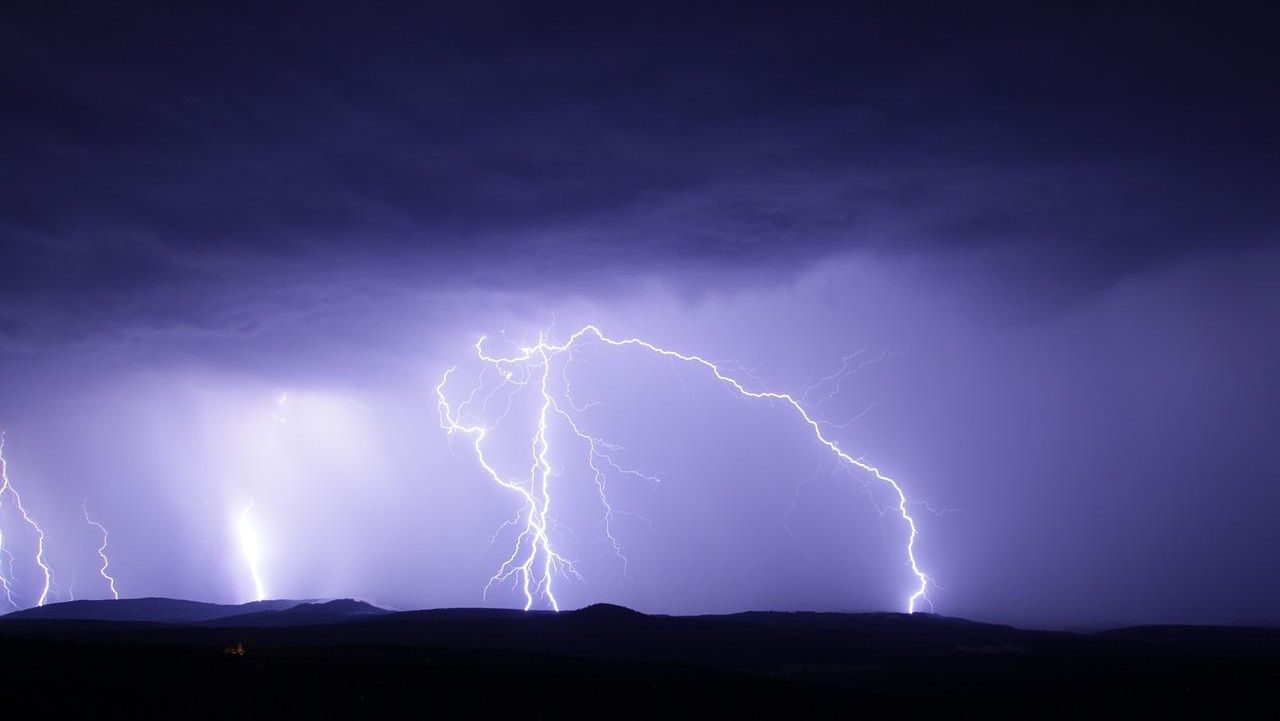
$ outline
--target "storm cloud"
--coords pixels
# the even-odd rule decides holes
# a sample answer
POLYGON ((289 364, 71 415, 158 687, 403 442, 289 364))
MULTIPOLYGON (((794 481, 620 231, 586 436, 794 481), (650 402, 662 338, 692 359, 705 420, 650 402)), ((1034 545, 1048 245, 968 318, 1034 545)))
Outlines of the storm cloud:
MULTIPOLYGON (((951 513, 922 515, 921 555, 939 582, 939 610, 1011 621, 1233 620, 1270 614, 1280 588, 1255 572, 1280 546, 1266 510, 1275 506, 1276 361, 1280 98, 1270 28, 1244 5, 1187 9, 1107 2, 1052 9, 1015 4, 717 4, 322 3, 185 4, 110 2, 81 7, 11 2, 0 24, 0 169, 0 421, 47 517, 90 497, 119 540, 119 566, 139 592, 235 599, 241 570, 218 536, 250 476, 282 478, 262 500, 263 523, 276 514, 276 578, 293 595, 368 594, 399 605, 470 604, 494 565, 483 544, 510 512, 438 430, 431 389, 440 371, 467 358, 476 337, 563 332, 585 322, 746 365, 768 385, 800 391, 854 350, 891 351, 824 411, 852 445, 900 475, 912 496, 951 513), (287 389, 310 414, 269 471, 254 463, 275 396, 287 389)), ((663 612, 775 607, 880 607, 893 604, 899 528, 879 524, 770 413, 712 431, 704 448, 685 447, 657 410, 626 387, 634 421, 601 419, 683 483, 666 500, 636 496, 669 535, 631 528, 643 577, 570 591, 578 603, 608 598, 663 612), (729 486, 702 487, 718 467, 752 491, 720 516, 729 486), (735 542, 763 554, 765 571, 734 555, 735 542), (753 469, 730 450, 773 448, 753 469), (699 537, 716 538, 703 557, 684 556, 699 537), (858 508, 843 525, 830 508, 858 508), (746 531, 767 516, 767 534, 746 531)), ((741 409, 684 375, 668 392, 691 388, 711 417, 734 419, 741 409)), ((637 378, 655 370, 632 358, 615 370, 637 378)), ((610 394, 603 370, 583 385, 610 394)), ((79 533, 69 512, 62 538, 79 533)))

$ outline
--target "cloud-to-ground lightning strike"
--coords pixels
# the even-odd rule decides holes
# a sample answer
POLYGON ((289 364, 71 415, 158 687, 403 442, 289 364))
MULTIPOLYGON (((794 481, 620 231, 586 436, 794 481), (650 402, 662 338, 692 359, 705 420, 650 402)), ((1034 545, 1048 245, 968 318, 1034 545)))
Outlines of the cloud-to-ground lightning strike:
POLYGON ((255 501, 252 497, 239 515, 237 525, 237 532, 242 554, 247 566, 254 586, 255 594, 254 600, 259 601, 265 600, 267 596, 260 568, 260 547, 257 535, 250 521, 250 514, 254 506, 255 501))
POLYGON ((108 573, 110 562, 106 552, 109 542, 109 535, 105 527, 99 522, 92 519, 89 514, 86 501, 82 508, 86 523, 95 528, 101 533, 101 543, 96 550, 101 562, 98 573, 107 583, 113 599, 120 600, 114 577, 108 573))
MULTIPOLYGON (((256 495, 251 495, 248 502, 242 509, 237 518, 236 531, 242 556, 250 575, 254 588, 254 600, 259 601, 266 600, 267 593, 261 565, 262 548, 259 536, 251 520, 251 515, 256 502, 256 495)), ((283 391, 276 401, 271 414, 272 421, 280 426, 287 425, 284 413, 284 407, 288 401, 288 393, 283 391)), ((273 451, 268 449, 268 455, 273 451)))
MULTIPOLYGON (((444 392, 455 368, 448 369, 435 389, 443 429, 450 435, 457 433, 471 436, 473 450, 482 469, 496 483, 520 495, 524 505, 515 523, 525 523, 513 551, 485 587, 486 592, 495 583, 515 578, 524 595, 526 611, 540 597, 555 611, 560 607, 553 590, 553 579, 559 575, 577 576, 573 563, 554 550, 548 526, 550 519, 552 469, 548 459, 548 425, 553 415, 565 419, 571 432, 588 445, 589 466, 594 474, 604 512, 606 533, 616 552, 621 556, 621 547, 608 529, 613 510, 605 493, 604 476, 597 460, 606 461, 613 470, 656 479, 615 465, 605 451, 614 447, 584 432, 551 392, 552 360, 590 338, 616 348, 636 348, 709 371, 714 378, 743 397, 779 402, 791 408, 811 431, 815 440, 851 468, 868 474, 891 490, 896 498, 896 513, 907 526, 906 557, 917 586, 906 600, 906 612, 913 613, 921 603, 927 604, 930 580, 916 559, 917 524, 909 510, 910 503, 899 483, 862 459, 850 455, 823 432, 823 422, 815 418, 797 398, 787 393, 751 390, 717 364, 702 357, 670 350, 638 338, 612 339, 594 325, 586 325, 560 344, 550 343, 542 333, 536 345, 521 347, 516 355, 505 357, 489 356, 484 349, 484 336, 475 343, 476 356, 484 363, 484 370, 494 369, 502 382, 482 399, 482 406, 507 385, 537 388, 540 398, 536 429, 530 444, 532 460, 527 476, 510 479, 497 470, 485 452, 486 435, 510 412, 510 404, 496 423, 487 424, 467 412, 479 392, 478 386, 455 409, 444 392)), ((565 399, 569 408, 581 410, 571 399, 565 399)))
MULTIPOLYGON (((43 581, 36 605, 43 606, 47 601, 52 583, 52 572, 44 557, 45 533, 42 527, 35 521, 24 507, 20 495, 8 477, 7 462, 4 455, 5 433, 0 431, 0 503, 2 508, 4 492, 8 492, 13 498, 14 506, 19 512, 24 522, 30 526, 36 535, 37 542, 34 560, 43 575, 43 581)), ((3 582, 6 599, 10 604, 15 605, 12 595, 12 575, 3 582)), ((4 543, 0 538, 0 548, 4 543)), ((8 567, 12 570, 12 562, 8 567)))

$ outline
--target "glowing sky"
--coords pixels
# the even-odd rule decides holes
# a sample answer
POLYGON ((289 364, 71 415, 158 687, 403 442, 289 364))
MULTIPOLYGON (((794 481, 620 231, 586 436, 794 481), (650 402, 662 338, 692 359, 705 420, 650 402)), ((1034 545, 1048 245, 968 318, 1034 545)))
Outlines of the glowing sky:
MULTIPOLYGON (((448 11, 418 5, 338 8, 322 2, 301 11, 271 4, 235 12, 108 3, 94 9, 8 6, 0 26, 0 169, 0 420, 10 476, 46 532, 57 597, 110 595, 98 552, 104 527, 119 593, 246 601, 257 593, 245 556, 246 538, 270 596, 355 596, 397 607, 472 606, 511 548, 493 535, 518 507, 440 427, 435 388, 446 368, 473 360, 477 337, 558 340, 585 324, 725 362, 775 391, 799 394, 855 352, 874 359, 813 407, 843 449, 886 470, 920 506, 918 554, 940 613, 1042 624, 1274 619, 1280 584, 1267 572, 1280 549, 1276 523, 1280 368, 1279 98, 1266 24, 1211 7, 1194 16, 1118 5, 1045 13, 1025 8, 856 10, 840 4, 787 7, 785 13, 718 4, 601 10, 500 4, 448 11)), ((903 529, 876 512, 887 501, 848 475, 775 406, 748 404, 696 372, 644 357, 590 351, 573 361, 574 398, 593 402, 591 429, 623 447, 620 460, 663 481, 618 480, 614 532, 628 552, 625 569, 599 531, 591 478, 568 456, 551 459, 571 488, 561 531, 583 577, 557 587, 566 608, 604 599, 662 613, 751 609, 899 609, 913 579, 902 558, 903 529)), ((31 596, 30 538, 0 509, 24 599, 31 596)), ((518 607, 524 599, 510 587, 487 602, 518 607)))

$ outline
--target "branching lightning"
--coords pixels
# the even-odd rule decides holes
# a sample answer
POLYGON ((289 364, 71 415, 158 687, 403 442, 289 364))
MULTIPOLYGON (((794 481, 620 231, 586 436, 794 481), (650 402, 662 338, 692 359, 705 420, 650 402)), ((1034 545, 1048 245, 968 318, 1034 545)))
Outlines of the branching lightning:
MULTIPOLYGON (((609 473, 630 474, 655 483, 660 479, 616 464, 610 454, 619 447, 582 430, 572 413, 586 409, 573 403, 565 373, 568 361, 560 366, 561 393, 552 393, 552 361, 563 355, 571 361, 574 348, 592 339, 611 347, 638 349, 709 372, 719 382, 743 397, 776 402, 788 407, 809 428, 817 442, 837 457, 848 469, 868 474, 890 490, 896 499, 896 513, 908 529, 905 556, 917 585, 904 604, 909 614, 921 604, 928 604, 929 579, 916 559, 917 523, 908 509, 911 504, 899 483, 876 467, 847 453, 823 431, 824 422, 816 419, 798 398, 782 392, 751 390, 719 364, 699 356, 672 351, 638 338, 612 339, 594 325, 586 325, 560 344, 551 343, 544 332, 535 344, 522 347, 510 357, 490 356, 485 350, 482 336, 473 347, 483 365, 480 382, 455 409, 445 391, 456 366, 447 370, 435 388, 442 427, 449 435, 469 435, 477 462, 494 483, 517 494, 523 503, 514 525, 523 524, 513 550, 485 586, 486 594, 493 585, 513 580, 524 594, 526 611, 540 599, 556 611, 560 608, 552 584, 558 578, 579 575, 572 562, 554 549, 550 531, 555 519, 552 513, 552 467, 548 459, 549 449, 548 430, 550 421, 558 418, 586 446, 589 468, 594 477, 603 514, 603 533, 625 565, 626 557, 610 525, 615 512, 607 497, 606 479, 609 473), (487 435, 511 412, 511 396, 523 388, 533 388, 539 393, 536 426, 530 442, 530 464, 528 474, 511 478, 499 471, 486 453, 487 435), (511 385, 504 412, 491 425, 481 420, 490 399, 511 385), (492 369, 501 379, 497 386, 477 401, 485 373, 492 369), (470 409, 475 403, 480 403, 479 416, 470 409)), ((840 380, 876 360, 863 360, 851 355, 839 372, 821 379, 805 395, 827 387, 829 394, 817 402, 837 393, 840 380)))
MULTIPOLYGON (((48 598, 52 582, 52 572, 44 557, 45 547, 45 533, 41 526, 33 519, 24 506, 19 493, 8 477, 7 462, 4 455, 5 433, 0 430, 0 480, 0 505, 2 505, 4 493, 8 492, 13 499, 14 506, 19 512, 24 522, 35 532, 37 541, 34 561, 41 571, 43 580, 36 605, 43 606, 48 598)), ((7 602, 16 607, 12 594, 12 563, 9 563, 10 576, 3 580, 3 589, 7 602)), ((3 541, 0 537, 0 547, 3 547, 3 541)), ((10 553, 8 559, 13 560, 10 553)))
POLYGON ((92 519, 89 514, 86 501, 82 508, 85 522, 95 528, 101 533, 101 543, 96 550, 101 562, 98 573, 107 583, 113 599, 119 600, 115 578, 108 573, 110 562, 106 552, 109 544, 109 535, 105 527, 100 523, 92 519))

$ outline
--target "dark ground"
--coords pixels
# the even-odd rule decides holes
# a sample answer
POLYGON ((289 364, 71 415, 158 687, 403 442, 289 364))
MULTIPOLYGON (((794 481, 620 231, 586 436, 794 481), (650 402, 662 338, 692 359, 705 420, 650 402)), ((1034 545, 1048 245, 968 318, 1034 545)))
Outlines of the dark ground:
MULTIPOLYGON (((525 719, 577 716, 820 716, 960 714, 1200 713, 1275 718, 1280 711, 1280 629, 1217 627, 1138 627, 1092 634, 1030 631, 928 615, 755 613, 701 617, 648 616, 603 605, 561 614, 458 610, 382 613, 353 601, 276 610, 259 606, 179 624, 86 620, 102 613, 47 609, 0 619, 0 706, 8 711, 102 716, 353 717, 504 716, 525 719), (244 655, 223 652, 242 644, 244 655)), ((128 614, 157 613, 157 599, 128 614)))

